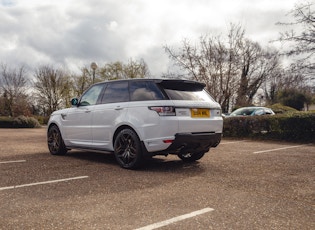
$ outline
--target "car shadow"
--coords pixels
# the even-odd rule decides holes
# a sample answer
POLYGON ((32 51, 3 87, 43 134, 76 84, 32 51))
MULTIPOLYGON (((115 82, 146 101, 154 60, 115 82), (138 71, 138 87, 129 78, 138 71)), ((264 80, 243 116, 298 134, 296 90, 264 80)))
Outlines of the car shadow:
MULTIPOLYGON (((202 164, 198 161, 190 163, 186 163, 178 158, 178 160, 171 156, 163 158, 159 156, 157 157, 149 158, 144 161, 141 167, 134 170, 139 171, 145 171, 158 172, 165 171, 165 172, 169 171, 173 172, 191 171, 197 172, 203 171, 202 164)), ((75 150, 69 152, 65 157, 73 158, 100 164, 108 164, 120 167, 117 162, 113 153, 107 152, 97 152, 87 151, 75 150)))

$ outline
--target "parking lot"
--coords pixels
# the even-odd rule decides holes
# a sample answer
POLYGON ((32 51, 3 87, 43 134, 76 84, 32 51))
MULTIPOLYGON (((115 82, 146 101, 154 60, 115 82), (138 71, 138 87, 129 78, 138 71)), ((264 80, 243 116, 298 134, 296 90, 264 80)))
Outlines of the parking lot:
POLYGON ((224 139, 217 148, 212 149, 198 162, 191 164, 184 163, 175 156, 153 158, 140 170, 128 170, 120 168, 111 154, 80 151, 71 151, 65 156, 51 156, 47 148, 45 128, 38 129, 0 129, 0 229, 141 229, 146 230, 159 228, 160 229, 315 229, 315 148, 314 144, 224 139))

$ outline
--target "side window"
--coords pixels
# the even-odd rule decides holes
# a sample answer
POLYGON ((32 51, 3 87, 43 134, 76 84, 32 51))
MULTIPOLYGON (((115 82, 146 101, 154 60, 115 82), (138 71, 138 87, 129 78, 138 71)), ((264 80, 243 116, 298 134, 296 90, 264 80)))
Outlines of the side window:
POLYGON ((130 95, 131 101, 137 101, 156 100, 164 100, 165 98, 161 91, 153 82, 141 81, 131 81, 130 84, 130 95))
POLYGON ((122 82, 116 82, 108 83, 108 85, 103 96, 101 104, 108 103, 125 102, 129 101, 129 97, 128 82, 126 81, 122 82))
POLYGON ((79 105, 82 106, 95 105, 97 102, 103 87, 103 84, 98 84, 93 86, 85 92, 81 98, 80 103, 79 105))
POLYGON ((255 115, 264 115, 264 110, 263 109, 259 109, 255 111, 255 115))

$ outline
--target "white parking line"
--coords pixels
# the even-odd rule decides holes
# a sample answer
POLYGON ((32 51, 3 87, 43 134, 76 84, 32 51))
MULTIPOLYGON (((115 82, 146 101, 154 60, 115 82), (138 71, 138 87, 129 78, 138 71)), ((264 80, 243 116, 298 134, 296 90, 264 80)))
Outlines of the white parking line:
POLYGON ((176 217, 160 222, 156 223, 143 227, 134 230, 151 230, 159 228, 173 223, 178 222, 185 219, 191 218, 195 216, 203 214, 215 210, 211 208, 206 208, 186 214, 176 217))
POLYGON ((294 146, 290 146, 279 148, 266 150, 253 152, 255 154, 269 152, 275 151, 288 149, 301 147, 303 146, 307 146, 308 144, 306 145, 300 145, 294 146))
POLYGON ((0 164, 4 164, 13 163, 19 163, 26 162, 26 160, 16 160, 14 161, 4 161, 0 162, 0 164))
POLYGON ((17 188, 33 186, 38 185, 40 185, 54 183, 63 182, 73 180, 88 178, 88 176, 81 176, 77 177, 67 178, 63 179, 55 180, 40 182, 35 183, 25 184, 13 186, 4 187, 0 187, 0 191, 5 190, 13 189, 17 188))
POLYGON ((221 142, 220 145, 228 144, 232 144, 241 142, 245 142, 247 140, 242 140, 240 141, 225 142, 221 142))

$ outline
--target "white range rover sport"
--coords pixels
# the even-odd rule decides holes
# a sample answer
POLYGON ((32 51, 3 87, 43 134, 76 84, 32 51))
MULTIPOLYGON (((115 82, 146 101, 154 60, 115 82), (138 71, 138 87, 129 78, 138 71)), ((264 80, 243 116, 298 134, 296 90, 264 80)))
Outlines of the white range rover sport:
POLYGON ((184 161, 191 162, 201 159, 211 147, 215 147, 220 143, 223 125, 220 105, 204 90, 205 84, 188 80, 162 79, 129 79, 127 80, 107 81, 92 85, 79 99, 75 98, 71 100, 72 108, 62 109, 52 113, 48 122, 47 137, 49 152, 54 155, 62 155, 73 149, 80 149, 113 152, 117 161, 121 167, 129 169, 139 167, 148 156, 175 154, 184 161))

